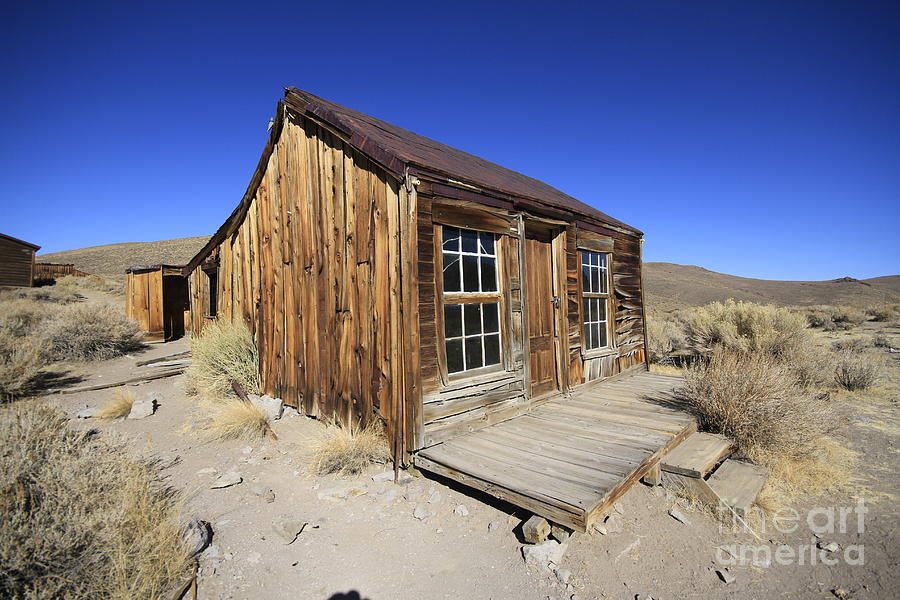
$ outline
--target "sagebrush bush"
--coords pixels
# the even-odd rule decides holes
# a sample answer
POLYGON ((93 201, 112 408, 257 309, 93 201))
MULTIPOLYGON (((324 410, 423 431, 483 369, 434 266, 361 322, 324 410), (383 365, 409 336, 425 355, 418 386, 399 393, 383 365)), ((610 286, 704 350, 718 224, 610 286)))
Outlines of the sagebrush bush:
POLYGON ((53 313, 53 308, 44 303, 23 298, 0 301, 0 330, 3 330, 16 337, 24 337, 32 334, 39 324, 53 313))
POLYGON ((872 320, 879 322, 885 322, 894 320, 896 316, 896 311, 891 307, 886 306, 882 307, 875 307, 867 309, 866 314, 872 317, 872 320))
POLYGON ((345 427, 335 424, 329 425, 323 435, 311 443, 312 458, 312 468, 316 474, 325 474, 355 475, 362 472, 373 463, 385 463, 390 457, 381 422, 376 422, 364 428, 345 427))
POLYGON ((5 299, 21 299, 60 304, 69 304, 82 300, 82 296, 73 288, 69 286, 64 286, 55 285, 51 286, 26 288, 18 288, 4 291, 0 296, 0 300, 5 299))
POLYGON ((0 597, 37 599, 167 599, 190 572, 179 520, 180 499, 177 492, 163 484, 154 465, 133 461, 123 444, 100 438, 94 431, 78 431, 68 426, 65 415, 41 404, 22 402, 0 409, 0 542, 0 597))
POLYGON ((809 326, 815 328, 823 328, 834 327, 834 323, 831 317, 831 313, 817 310, 811 310, 804 312, 809 326))
POLYGON ((786 308, 729 300, 723 303, 716 302, 694 309, 685 317, 685 331, 689 347, 696 355, 708 355, 718 347, 745 352, 763 351, 777 358, 797 354, 810 344, 811 337, 804 317, 786 308))
POLYGON ((867 389, 875 384, 879 378, 881 370, 880 360, 874 355, 853 350, 845 350, 840 353, 835 369, 834 380, 841 387, 848 390, 854 391, 867 389))
POLYGON ((833 322, 843 329, 849 329, 866 321, 867 317, 864 312, 856 308, 843 306, 845 307, 836 307, 832 313, 831 317, 833 322))
POLYGON ((35 333, 45 344, 49 356, 53 361, 74 360, 78 361, 107 359, 116 357, 141 348, 143 333, 137 323, 109 306, 101 305, 75 305, 64 308, 42 323, 35 333))
POLYGON ((878 348, 890 348, 890 341, 885 334, 877 334, 872 337, 872 345, 878 348))
POLYGON ((683 347, 685 342, 684 334, 679 323, 675 321, 647 316, 647 336, 646 345, 649 358, 651 362, 659 363, 665 361, 674 351, 683 347))
POLYGON ((45 357, 38 345, 28 338, 18 337, 0 328, 0 402, 4 402, 33 393, 39 388, 42 370, 46 363, 45 357))
POLYGON ((215 320, 205 325, 200 336, 193 338, 191 342, 192 363, 186 373, 187 388, 190 393, 213 399, 225 397, 231 389, 232 380, 236 381, 249 393, 258 393, 260 386, 258 350, 248 329, 243 323, 233 323, 222 320, 215 320))
POLYGON ((72 286, 72 287, 92 290, 114 295, 124 295, 124 282, 93 274, 80 277, 70 276, 66 276, 57 280, 57 284, 72 286))
POLYGON ((686 370, 685 381, 681 393, 696 414, 702 429, 725 435, 733 440, 740 452, 755 459, 770 460, 785 458, 796 459, 814 454, 821 437, 836 428, 836 418, 830 405, 822 399, 801 390, 789 365, 762 351, 741 351, 719 347, 706 359, 698 360, 686 370))

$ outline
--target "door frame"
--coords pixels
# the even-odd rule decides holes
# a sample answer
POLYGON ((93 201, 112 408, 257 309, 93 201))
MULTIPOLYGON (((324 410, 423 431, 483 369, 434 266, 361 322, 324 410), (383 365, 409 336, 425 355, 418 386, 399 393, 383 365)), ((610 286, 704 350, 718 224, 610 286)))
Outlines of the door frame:
POLYGON ((527 296, 529 271, 526 258, 526 249, 528 230, 538 229, 550 233, 550 247, 551 269, 550 279, 553 294, 558 300, 553 308, 553 345, 556 364, 556 390, 540 396, 540 398, 551 397, 557 394, 568 394, 570 388, 568 378, 568 328, 566 316, 567 310, 566 261, 567 231, 569 224, 563 221, 532 216, 525 213, 521 227, 522 248, 520 254, 522 274, 523 312, 523 342, 525 349, 524 355, 525 367, 524 372, 526 393, 529 400, 534 398, 531 387, 531 368, 530 364, 531 348, 529 325, 529 307, 532 300, 527 296))

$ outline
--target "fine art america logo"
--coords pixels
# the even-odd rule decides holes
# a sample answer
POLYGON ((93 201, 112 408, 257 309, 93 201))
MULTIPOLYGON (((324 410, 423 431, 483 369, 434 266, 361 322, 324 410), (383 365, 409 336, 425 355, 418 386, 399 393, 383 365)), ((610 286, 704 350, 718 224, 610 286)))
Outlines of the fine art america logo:
MULTIPOLYGON (((748 565, 767 567, 773 565, 835 565, 842 562, 848 565, 864 565, 864 545, 858 544, 842 547, 833 542, 825 543, 817 538, 827 539, 827 535, 853 533, 863 534, 865 530, 865 515, 868 511, 863 500, 859 498, 855 506, 827 507, 816 507, 809 510, 805 516, 792 508, 779 509, 768 521, 777 533, 786 534, 808 531, 810 535, 810 542, 796 545, 780 544, 774 545, 733 544, 716 547, 716 561, 723 566, 748 565)), ((758 520, 760 524, 757 529, 752 528, 747 522, 727 507, 719 507, 722 512, 721 531, 742 529, 748 531, 761 541, 766 533, 767 521, 764 517, 758 520)))

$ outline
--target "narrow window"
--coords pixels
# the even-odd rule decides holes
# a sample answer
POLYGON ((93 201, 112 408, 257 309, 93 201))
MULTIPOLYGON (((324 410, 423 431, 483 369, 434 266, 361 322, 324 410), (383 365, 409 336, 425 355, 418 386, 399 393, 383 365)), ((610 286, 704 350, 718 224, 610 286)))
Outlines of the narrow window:
POLYGON ((205 308, 205 316, 214 317, 217 315, 218 271, 219 269, 215 268, 202 271, 206 274, 207 292, 206 296, 207 302, 205 308))
POLYGON ((497 272, 496 236, 492 233, 478 232, 442 226, 443 301, 444 335, 447 369, 450 374, 501 364, 500 315, 500 296, 497 272))
POLYGON ((583 300, 584 334, 584 350, 593 350, 609 347, 609 270, 608 266, 609 255, 605 253, 581 250, 581 269, 583 300))

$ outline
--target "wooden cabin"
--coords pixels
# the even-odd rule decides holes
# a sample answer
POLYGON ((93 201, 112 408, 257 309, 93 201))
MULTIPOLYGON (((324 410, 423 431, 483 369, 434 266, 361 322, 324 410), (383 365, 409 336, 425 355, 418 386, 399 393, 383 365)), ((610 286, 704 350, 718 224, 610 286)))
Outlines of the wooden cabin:
POLYGON ((40 249, 40 246, 0 233, 0 286, 29 287, 33 286, 35 255, 36 251, 40 249))
POLYGON ((55 280, 66 276, 79 277, 85 277, 90 274, 75 268, 74 264, 68 263, 54 263, 36 262, 34 265, 33 279, 34 285, 46 285, 55 283, 55 280))
MULTIPOLYGON (((666 409, 640 405, 633 416, 640 422, 628 457, 595 461, 578 472, 586 476, 597 464, 615 464, 615 474, 603 473, 604 488, 586 486, 589 499, 567 500, 566 510, 553 498, 535 499, 514 490, 516 484, 533 490, 522 469, 504 468, 512 452, 547 454, 546 450, 515 448, 465 437, 539 409, 550 416, 545 425, 503 434, 507 444, 517 438, 534 440, 541 430, 564 446, 566 439, 596 439, 598 431, 606 431, 611 454, 629 448, 622 440, 628 427, 614 421, 604 430, 599 421, 630 410, 599 409, 604 403, 591 400, 584 409, 554 421, 563 412, 559 403, 598 382, 647 371, 641 265, 642 232, 544 183, 422 136, 291 87, 279 103, 270 136, 241 203, 183 271, 190 277, 193 332, 199 332, 211 318, 245 322, 257 340, 264 391, 309 414, 347 424, 383 420, 396 463, 420 466, 509 499, 558 522, 583 530, 620 493, 697 426, 689 416, 664 416, 666 409), (668 429, 658 434, 646 433, 657 418, 634 416, 645 410, 657 413, 668 429), (478 452, 487 452, 493 475, 478 471, 478 452), (449 458, 439 455, 454 446, 460 454, 449 458), (503 484, 503 477, 523 472, 523 477, 503 484)), ((634 393, 672 387, 673 378, 655 379, 655 375, 630 388, 634 393)), ((558 485, 558 466, 541 469, 551 496, 558 485)))
POLYGON ((186 331, 190 329, 191 318, 188 291, 188 279, 182 274, 183 266, 162 265, 133 266, 126 270, 125 301, 127 315, 139 323, 142 328, 148 332, 147 339, 153 341, 168 341, 183 337, 186 331))

